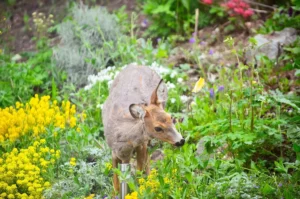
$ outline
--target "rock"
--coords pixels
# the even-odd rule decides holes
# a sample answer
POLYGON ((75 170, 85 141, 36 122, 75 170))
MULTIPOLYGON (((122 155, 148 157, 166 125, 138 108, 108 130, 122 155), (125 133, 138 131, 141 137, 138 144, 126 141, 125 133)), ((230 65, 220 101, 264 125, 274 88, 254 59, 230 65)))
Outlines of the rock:
POLYGON ((18 54, 14 55, 11 59, 11 61, 17 62, 21 60, 23 58, 18 54))
POLYGON ((158 149, 154 151, 151 156, 151 160, 155 161, 160 160, 161 160, 165 157, 164 156, 163 152, 159 149, 158 149))
POLYGON ((248 50, 245 55, 247 65, 248 64, 253 63, 254 59, 253 58, 259 55, 264 55, 273 60, 277 58, 281 54, 282 50, 282 46, 284 46, 292 44, 297 38, 297 30, 293 28, 286 28, 281 31, 275 31, 274 33, 266 35, 259 34, 254 37, 254 38, 257 42, 257 44, 256 48, 252 50, 248 50))

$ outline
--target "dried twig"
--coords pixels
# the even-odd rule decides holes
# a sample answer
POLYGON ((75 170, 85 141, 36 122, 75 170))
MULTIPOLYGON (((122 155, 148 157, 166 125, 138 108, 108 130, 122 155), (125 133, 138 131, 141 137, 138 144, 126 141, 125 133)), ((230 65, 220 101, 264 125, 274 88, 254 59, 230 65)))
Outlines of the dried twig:
POLYGON ((269 8, 275 10, 276 8, 277 7, 267 5, 253 1, 247 0, 243 0, 246 2, 250 4, 257 5, 263 7, 269 8))
POLYGON ((197 38, 198 26, 199 12, 199 11, 198 7, 195 11, 195 23, 194 36, 195 42, 197 38))

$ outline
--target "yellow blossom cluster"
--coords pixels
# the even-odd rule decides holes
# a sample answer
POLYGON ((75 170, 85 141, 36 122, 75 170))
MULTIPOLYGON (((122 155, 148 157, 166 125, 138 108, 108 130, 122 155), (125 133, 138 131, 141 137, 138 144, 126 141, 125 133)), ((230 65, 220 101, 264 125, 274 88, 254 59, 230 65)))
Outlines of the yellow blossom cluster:
POLYGON ((93 199, 95 195, 96 194, 90 194, 90 195, 84 198, 85 199, 93 199))
POLYGON ((49 166, 54 165, 57 159, 60 158, 60 151, 58 150, 51 149, 45 146, 46 141, 43 139, 35 142, 30 146, 26 149, 19 149, 15 148, 10 152, 4 153, 0 159, 0 198, 13 198, 28 199, 42 198, 42 191, 52 185, 41 176, 46 173, 49 166))
POLYGON ((139 191, 141 194, 148 188, 152 189, 151 190, 151 192, 155 192, 159 187, 159 182, 157 178, 157 171, 156 169, 152 169, 150 172, 150 173, 147 178, 147 180, 146 180, 142 178, 139 179, 139 185, 140 183, 139 191))
POLYGON ((0 142, 7 140, 14 141, 25 134, 32 133, 34 137, 46 132, 46 127, 52 124, 56 127, 59 127, 63 129, 68 125, 72 128, 76 126, 76 119, 75 115, 76 111, 76 106, 71 104, 69 101, 63 102, 62 103, 61 107, 57 105, 57 101, 55 100, 50 104, 50 96, 44 96, 40 98, 36 94, 28 103, 24 104, 17 102, 15 108, 11 106, 3 109, 0 108, 0 142))
POLYGON ((71 166, 76 166, 76 158, 72 157, 70 160, 70 162, 69 162, 71 166))
POLYGON ((112 164, 108 162, 106 164, 105 162, 105 167, 108 171, 111 170, 112 166, 112 164))
MULTIPOLYGON (((140 186, 139 187, 139 194, 142 195, 144 194, 146 190, 150 191, 152 193, 156 193, 160 187, 161 186, 159 181, 158 178, 158 174, 156 169, 152 169, 150 172, 150 173, 146 179, 142 178, 141 177, 138 181, 140 186)), ((173 180, 168 173, 167 175, 163 178, 164 184, 165 184, 170 186, 170 190, 172 190, 174 186, 173 180)), ((157 198, 163 198, 162 194, 158 193, 157 198)), ((177 170, 173 170, 172 174, 174 174, 174 171, 176 172, 177 170)))
POLYGON ((138 193, 135 191, 130 194, 127 194, 125 197, 125 199, 138 199, 138 193))
POLYGON ((38 36, 46 35, 47 34, 47 30, 50 26, 54 24, 53 16, 51 13, 48 17, 43 13, 38 13, 34 12, 32 13, 33 21, 34 25, 37 32, 38 36))

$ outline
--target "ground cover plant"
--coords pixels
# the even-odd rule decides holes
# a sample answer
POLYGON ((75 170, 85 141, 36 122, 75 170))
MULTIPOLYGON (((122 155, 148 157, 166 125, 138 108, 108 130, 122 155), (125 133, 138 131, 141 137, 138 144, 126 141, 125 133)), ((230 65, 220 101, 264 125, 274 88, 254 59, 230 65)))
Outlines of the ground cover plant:
MULTIPOLYGON (((240 0, 222 1, 132 1, 126 6, 111 12, 93 2, 91 6, 68 2, 62 21, 54 20, 59 13, 46 13, 47 7, 40 1, 24 15, 24 35, 31 29, 32 42, 36 42, 33 50, 15 52, 9 49, 8 41, 0 51, 0 198, 116 198, 112 184, 112 174, 121 172, 117 169, 112 169, 111 152, 104 139, 101 112, 113 80, 123 68, 132 63, 147 65, 163 78, 168 88, 166 111, 170 112, 177 129, 186 138, 186 143, 181 149, 154 140, 150 142, 149 150, 151 154, 160 154, 159 161, 153 156, 151 162, 151 173, 147 176, 140 172, 135 172, 135 162, 131 161, 133 171, 119 176, 129 184, 130 190, 125 199, 150 198, 294 198, 300 198, 300 157, 299 44, 299 34, 291 44, 283 46, 275 60, 258 53, 251 63, 244 61, 246 51, 258 48, 254 33, 268 33, 290 27, 298 28, 299 22, 299 6, 296 1, 287 1, 279 3, 277 8, 263 0, 258 4, 240 0), (195 9, 199 9, 198 27, 195 34, 195 9), (40 19, 47 20, 46 26, 41 26, 40 19), (128 7, 134 2, 137 9, 132 10, 128 7), (264 20, 262 24, 255 26, 257 19, 264 20), (205 36, 205 29, 209 29, 209 37, 205 36)), ((15 24, 19 16, 11 11, 4 16, 14 16, 3 21, 0 15, 0 35, 9 32, 7 21, 15 24)), ((15 1, 6 1, 6 6, 15 5, 15 1)), ((108 1, 107 9, 112 5, 108 1)))

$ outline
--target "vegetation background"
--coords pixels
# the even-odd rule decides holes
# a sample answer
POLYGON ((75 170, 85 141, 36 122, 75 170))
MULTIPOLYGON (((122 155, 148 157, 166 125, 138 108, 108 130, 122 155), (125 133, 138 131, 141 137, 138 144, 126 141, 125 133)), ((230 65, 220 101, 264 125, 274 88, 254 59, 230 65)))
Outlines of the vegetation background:
POLYGON ((109 93, 109 88, 116 75, 127 65, 133 63, 147 65, 161 75, 168 87, 169 93, 167 111, 171 113, 177 128, 186 139, 186 143, 181 149, 153 140, 149 148, 152 155, 151 172, 149 176, 134 171, 136 162, 132 161, 132 172, 119 176, 129 184, 131 190, 126 199, 147 198, 282 198, 289 199, 300 198, 300 102, 299 98, 300 54, 300 1, 250 0, 87 0, 83 1, 61 0, 6 0, 0 2, 0 198, 115 198, 112 183, 112 172, 120 173, 118 169, 112 169, 110 151, 104 139, 101 112, 103 104, 109 93))

